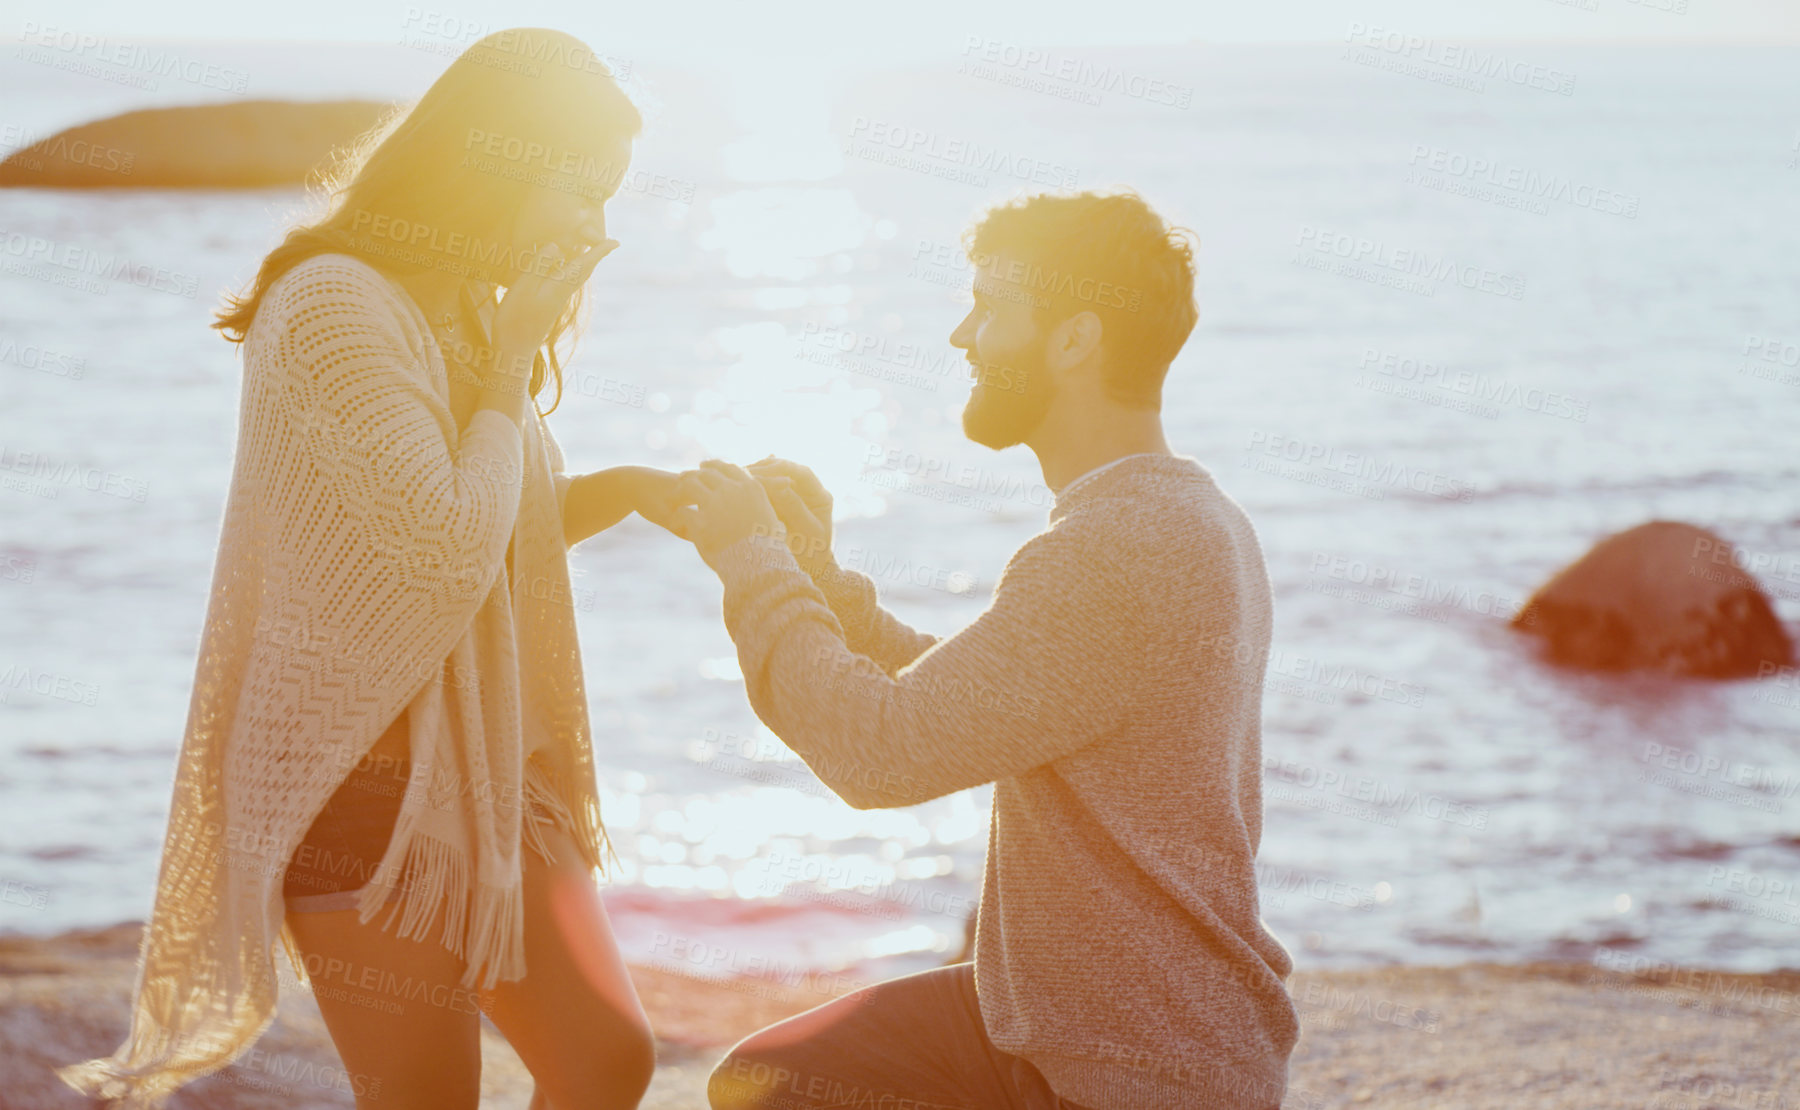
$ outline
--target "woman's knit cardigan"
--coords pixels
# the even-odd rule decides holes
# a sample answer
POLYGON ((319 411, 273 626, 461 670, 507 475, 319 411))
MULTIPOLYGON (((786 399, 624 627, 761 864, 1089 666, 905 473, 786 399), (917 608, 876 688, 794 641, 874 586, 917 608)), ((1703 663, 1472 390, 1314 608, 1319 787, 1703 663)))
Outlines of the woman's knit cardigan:
MULTIPOLYGON (((402 288, 365 263, 340 253, 305 260, 268 288, 246 340, 238 441, 151 919, 143 939, 129 1038, 113 1056, 59 1069, 66 1082, 89 1095, 143 1108, 247 1051, 272 1019, 278 992, 274 945, 281 940, 302 986, 307 977, 284 921, 283 878, 289 860, 329 796, 400 712, 408 711, 413 773, 379 877, 392 884, 411 868, 397 909, 400 935, 437 939, 467 960, 466 988, 523 976, 520 830, 549 859, 525 805, 544 803, 572 833, 589 867, 602 867, 600 819, 560 507, 568 486, 560 450, 536 411, 521 430, 496 411, 479 409, 459 433, 450 411, 447 369, 427 321, 402 288)), ((362 902, 364 922, 379 911, 382 891, 372 888, 362 902)))

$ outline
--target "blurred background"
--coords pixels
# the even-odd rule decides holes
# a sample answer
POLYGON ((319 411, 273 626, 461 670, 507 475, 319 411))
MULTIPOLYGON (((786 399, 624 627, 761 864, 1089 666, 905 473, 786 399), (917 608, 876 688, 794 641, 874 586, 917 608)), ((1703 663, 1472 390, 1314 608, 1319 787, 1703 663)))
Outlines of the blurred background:
MULTIPOLYGON (((1264 708, 1266 818, 1259 862, 1266 921, 1304 968, 1633 956, 1755 972, 1793 962, 1800 866, 1800 696, 1791 671, 1730 682, 1553 669, 1505 622, 1544 580, 1609 534, 1656 518, 1688 521, 1730 541, 1790 630, 1800 626, 1800 76, 1792 5, 1704 0, 1223 4, 766 6, 320 2, 263 14, 240 6, 25 2, 0 33, 0 156, 25 152, 65 128, 140 108, 416 97, 466 44, 505 25, 549 25, 581 35, 619 74, 650 120, 607 224, 621 244, 593 279, 593 313, 551 423, 574 470, 781 454, 814 467, 837 498, 839 560, 872 575, 895 613, 941 635, 975 617, 1011 551, 1044 526, 1051 499, 1027 450, 994 454, 960 437, 967 368, 946 338, 966 310, 970 274, 958 237, 984 207, 1024 190, 1129 187, 1198 236, 1199 326, 1169 374, 1164 411, 1172 445, 1206 465, 1257 524, 1275 586, 1276 638, 1264 708)), ((148 916, 236 434, 239 363, 208 321, 307 203, 302 187, 142 188, 96 154, 113 187, 0 189, 0 931, 43 935, 148 916), (34 239, 94 265, 44 264, 34 239)), ((707 943, 801 967, 892 973, 954 957, 979 890, 990 790, 890 812, 856 812, 834 798, 749 712, 711 573, 689 549, 635 517, 572 553, 604 819, 622 858, 606 897, 628 959, 678 964, 707 943)), ((688 961, 726 974, 738 957, 688 961)))

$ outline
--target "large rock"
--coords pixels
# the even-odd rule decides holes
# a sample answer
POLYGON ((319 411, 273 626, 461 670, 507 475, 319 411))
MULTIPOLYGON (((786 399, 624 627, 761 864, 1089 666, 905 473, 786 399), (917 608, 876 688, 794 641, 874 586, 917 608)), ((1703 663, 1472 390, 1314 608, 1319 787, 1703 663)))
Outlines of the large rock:
POLYGON ((1723 678, 1757 675, 1766 664, 1789 665, 1793 647, 1756 578, 1740 568, 1744 562, 1729 542, 1706 530, 1679 522, 1655 521, 1609 536, 1539 589, 1512 620, 1514 627, 1545 638, 1547 658, 1559 664, 1597 670, 1653 669, 1693 676, 1723 678))
POLYGON ((305 103, 270 100, 252 100, 208 105, 139 110, 72 127, 14 152, 0 163, 0 186, 55 188, 183 187, 248 188, 301 183, 336 147, 348 144, 377 121, 390 105, 378 101, 350 100, 305 103))

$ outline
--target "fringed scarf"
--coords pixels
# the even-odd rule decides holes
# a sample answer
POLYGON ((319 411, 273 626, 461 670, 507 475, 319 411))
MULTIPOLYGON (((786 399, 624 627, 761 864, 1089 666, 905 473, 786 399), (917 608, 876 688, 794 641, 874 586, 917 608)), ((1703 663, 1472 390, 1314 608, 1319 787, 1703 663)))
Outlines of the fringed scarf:
POLYGON ((58 1069, 76 1090, 129 1107, 155 1107, 177 1087, 225 1066, 251 1046, 273 1018, 278 989, 273 947, 282 941, 302 986, 307 974, 284 921, 283 878, 292 854, 334 790, 399 713, 408 711, 413 770, 390 845, 360 903, 361 921, 374 918, 392 885, 403 893, 382 924, 419 941, 434 937, 466 962, 463 987, 483 989, 524 976, 521 837, 551 858, 527 807, 541 803, 572 833, 589 867, 602 869, 602 832, 561 518, 563 456, 539 415, 516 428, 496 413, 478 414, 460 431, 450 414, 447 368, 424 316, 402 288, 353 256, 326 253, 301 262, 268 289, 247 340, 238 442, 151 919, 144 933, 129 1037, 113 1056, 58 1069))

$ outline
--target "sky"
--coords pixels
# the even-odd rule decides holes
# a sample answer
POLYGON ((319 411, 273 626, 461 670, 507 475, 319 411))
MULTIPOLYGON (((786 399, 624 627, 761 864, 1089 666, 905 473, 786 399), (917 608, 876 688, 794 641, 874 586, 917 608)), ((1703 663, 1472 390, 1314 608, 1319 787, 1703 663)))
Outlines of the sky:
POLYGON ((718 0, 608 4, 590 0, 418 0, 307 0, 300 4, 247 4, 240 0, 185 0, 173 5, 132 0, 86 0, 75 15, 66 4, 24 0, 15 9, 15 31, 37 27, 163 38, 394 41, 410 33, 483 32, 509 26, 550 25, 633 57, 685 57, 736 68, 752 57, 852 57, 866 63, 938 58, 961 49, 965 36, 1044 45, 1158 44, 1195 41, 1227 43, 1343 40, 1353 24, 1454 39, 1800 42, 1800 0, 1238 0, 1031 0, 908 0, 901 4, 871 4, 845 0, 718 0))

